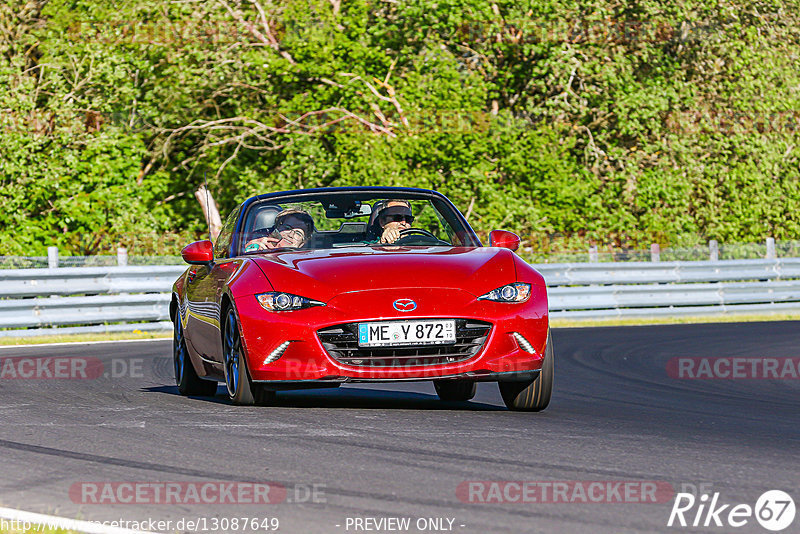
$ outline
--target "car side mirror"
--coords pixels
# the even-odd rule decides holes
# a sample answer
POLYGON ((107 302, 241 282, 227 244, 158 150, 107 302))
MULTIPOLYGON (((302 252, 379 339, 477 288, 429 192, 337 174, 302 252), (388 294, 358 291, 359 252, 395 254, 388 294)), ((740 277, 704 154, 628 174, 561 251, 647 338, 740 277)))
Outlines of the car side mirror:
POLYGON ((519 248, 521 240, 517 234, 508 231, 500 230, 493 230, 490 234, 490 246, 505 248, 515 251, 519 248))
POLYGON ((182 249, 181 256, 186 263, 194 265, 203 265, 210 266, 213 262, 213 243, 208 240, 204 240, 191 243, 182 249))

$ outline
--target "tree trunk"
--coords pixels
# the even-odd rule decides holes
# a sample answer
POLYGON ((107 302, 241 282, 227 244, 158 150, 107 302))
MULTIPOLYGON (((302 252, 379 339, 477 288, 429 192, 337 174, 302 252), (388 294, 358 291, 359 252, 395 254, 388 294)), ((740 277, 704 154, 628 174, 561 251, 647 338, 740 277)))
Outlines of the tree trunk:
POLYGON ((215 200, 205 186, 201 186, 195 193, 195 196, 203 209, 203 213, 209 228, 209 232, 212 241, 216 241, 221 229, 222 224, 219 212, 215 200))

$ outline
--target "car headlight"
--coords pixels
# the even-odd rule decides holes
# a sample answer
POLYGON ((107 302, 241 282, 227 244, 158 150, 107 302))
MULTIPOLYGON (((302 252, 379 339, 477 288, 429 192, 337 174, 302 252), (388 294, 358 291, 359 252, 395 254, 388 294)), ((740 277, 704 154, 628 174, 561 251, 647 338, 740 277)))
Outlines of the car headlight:
POLYGON ((498 302, 520 303, 528 300, 531 292, 531 285, 526 283, 521 283, 517 282, 503 286, 487 293, 478 298, 481 300, 488 300, 498 302))
POLYGON ((326 306, 323 302, 313 300, 300 296, 282 292, 270 292, 266 293, 254 295, 262 307, 267 310, 273 312, 298 310, 315 306, 326 306))

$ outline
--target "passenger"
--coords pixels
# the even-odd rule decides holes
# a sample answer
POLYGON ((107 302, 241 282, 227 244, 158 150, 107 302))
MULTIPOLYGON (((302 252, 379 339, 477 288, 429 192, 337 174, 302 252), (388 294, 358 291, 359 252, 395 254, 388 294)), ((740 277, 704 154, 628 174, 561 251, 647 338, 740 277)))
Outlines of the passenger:
POLYGON ((248 241, 245 247, 244 252, 282 248, 302 248, 309 242, 315 230, 313 218, 306 211, 295 209, 286 209, 277 214, 274 227, 269 235, 248 241))
POLYGON ((410 229, 414 219, 411 208, 410 203, 403 200, 387 200, 376 203, 375 209, 370 226, 376 243, 389 244, 393 243, 399 239, 401 230, 410 229))

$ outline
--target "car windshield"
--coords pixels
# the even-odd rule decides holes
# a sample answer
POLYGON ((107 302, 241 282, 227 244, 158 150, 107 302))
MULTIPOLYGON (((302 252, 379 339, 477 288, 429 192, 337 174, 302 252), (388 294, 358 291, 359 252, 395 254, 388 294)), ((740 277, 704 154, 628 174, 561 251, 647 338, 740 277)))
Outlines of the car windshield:
POLYGON ((356 247, 448 247, 481 246, 479 241, 460 213, 448 202, 436 196, 396 192, 374 193, 328 193, 323 194, 274 197, 251 203, 246 212, 238 241, 239 253, 258 253, 296 248, 309 249, 332 249, 356 247), (308 224, 313 220, 313 228, 308 224))

